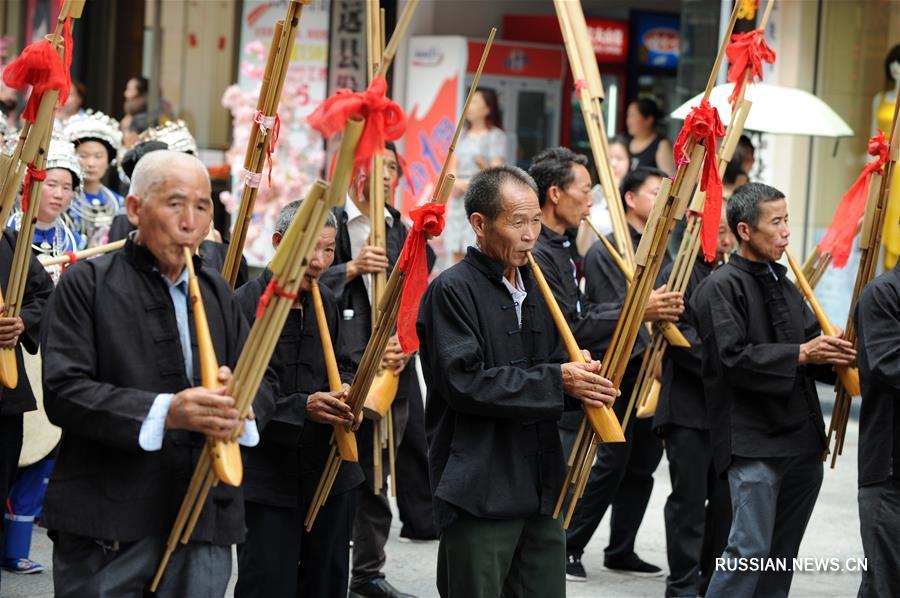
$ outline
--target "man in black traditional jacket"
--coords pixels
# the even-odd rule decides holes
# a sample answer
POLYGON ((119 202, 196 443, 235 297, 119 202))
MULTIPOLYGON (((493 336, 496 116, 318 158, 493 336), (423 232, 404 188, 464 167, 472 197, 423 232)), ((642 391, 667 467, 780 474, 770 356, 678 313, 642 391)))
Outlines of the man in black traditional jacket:
POLYGON ((565 464, 555 423, 566 405, 577 408, 576 398, 593 407, 611 403, 616 393, 610 381, 598 376, 600 362, 568 363, 550 315, 526 261, 540 231, 541 213, 534 182, 527 173, 511 165, 487 169, 473 178, 463 200, 478 242, 461 262, 441 274, 429 287, 421 303, 417 325, 424 374, 427 382, 426 423, 436 522, 440 536, 436 585, 442 597, 499 596, 537 596, 552 598, 565 596, 564 539, 560 521, 551 516, 562 485, 565 464))
MULTIPOLYGON (((368 184, 363 184, 361 194, 357 189, 358 181, 353 180, 345 207, 334 209, 337 222, 335 259, 333 265, 322 273, 320 280, 323 285, 328 286, 337 298, 342 315, 341 337, 353 372, 357 368, 369 339, 372 327, 370 298, 371 274, 384 271, 389 275, 402 249, 407 233, 398 211, 386 203, 384 212, 386 237, 386 248, 369 245, 370 224, 369 217, 368 184)), ((406 596, 388 583, 382 570, 386 561, 384 549, 390 530, 392 516, 389 502, 385 492, 374 494, 373 442, 373 422, 365 419, 358 432, 359 458, 367 482, 358 489, 356 514, 353 529, 353 560, 350 587, 352 596, 399 597, 406 596)), ((402 442, 408 418, 410 400, 422 401, 414 367, 409 363, 412 355, 403 353, 395 335, 385 351, 382 366, 395 369, 399 375, 397 395, 391 407, 395 430, 395 443, 402 442)), ((391 145, 385 153, 384 183, 386 196, 391 193, 398 176, 399 165, 391 145)), ((383 463, 387 463, 387 451, 383 451, 383 463)), ((384 467, 382 472, 386 478, 388 468, 384 467)))
MULTIPOLYGON (((47 493, 42 519, 54 542, 54 581, 56 596, 139 595, 147 588, 160 561, 168 535, 207 436, 226 438, 241 424, 232 398, 224 393, 249 329, 227 283, 216 272, 199 268, 199 257, 195 262, 223 387, 214 391, 201 387, 196 335, 188 296, 183 247, 197 247, 208 229, 213 210, 207 171, 197 157, 161 150, 144 158, 136 169, 126 207, 139 229, 122 250, 73 265, 60 280, 49 305, 42 336, 45 407, 51 422, 63 428, 63 437, 47 493)), ((240 489, 219 484, 210 493, 190 542, 176 548, 156 595, 163 596, 223 596, 231 573, 231 545, 244 541, 243 497, 240 489)), ((264 381, 254 402, 255 415, 264 423, 273 409, 273 389, 264 381)), ((243 444, 259 441, 255 421, 248 421, 241 438, 243 444)))
POLYGON ((732 522, 727 548, 717 562, 706 597, 787 596, 792 578, 792 571, 759 571, 767 558, 786 558, 789 564, 797 553, 823 478, 824 423, 815 385, 816 377, 834 380, 831 365, 848 365, 856 356, 851 344, 840 337, 825 336, 799 290, 787 279, 785 267, 777 263, 787 247, 790 233, 787 206, 783 193, 759 182, 740 186, 727 202, 728 223, 739 244, 739 252, 697 287, 690 302, 703 350, 702 373, 716 471, 728 477, 732 507, 732 522))
POLYGON ((900 507, 900 409, 897 404, 900 393, 900 345, 897 341, 897 333, 900 328, 900 264, 871 282, 861 293, 854 316, 859 346, 859 369, 862 392, 859 423, 858 494, 861 533, 867 568, 863 571, 859 594, 863 598, 900 595, 900 507))
MULTIPOLYGON (((697 286, 721 265, 734 248, 735 241, 723 210, 721 214, 716 258, 711 264, 699 254, 691 270, 685 294, 685 310, 676 325, 691 346, 687 347, 668 346, 662 362, 659 398, 653 422, 654 431, 664 439, 672 489, 664 508, 667 556, 670 571, 666 581, 666 597, 704 595, 713 571, 715 558, 721 556, 726 545, 730 522, 730 502, 727 481, 717 475, 712 462, 712 452, 703 385, 701 375, 702 347, 690 307, 689 300, 697 286)), ((674 264, 670 263, 660 271, 659 281, 662 285, 668 280, 674 264)))
MULTIPOLYGON (((572 581, 585 581, 586 575, 581 559, 584 550, 600 523, 608 507, 612 504, 609 545, 605 548, 604 563, 606 568, 639 576, 657 576, 662 574, 661 568, 641 560, 635 552, 635 539, 652 492, 654 472, 662 456, 660 439, 653 434, 651 420, 631 417, 625 432, 626 443, 601 444, 582 498, 577 506, 567 531, 567 578, 572 581)), ((598 240, 587 253, 583 265, 587 298, 597 304, 614 304, 620 310, 625 301, 628 285, 627 280, 606 248, 598 240)), ((627 174, 622 183, 621 190, 632 243, 637 248, 665 172, 654 168, 640 167, 627 174)), ((665 291, 661 286, 651 293, 644 315, 645 322, 676 321, 683 310, 681 293, 665 291)), ((642 326, 620 388, 623 396, 613 405, 619 421, 623 419, 649 338, 647 330, 642 326)))
MULTIPOLYGON (((334 260, 336 221, 330 213, 307 269, 295 307, 290 312, 273 357, 279 376, 279 392, 281 399, 257 446, 244 448, 244 487, 247 539, 238 549, 238 578, 234 596, 314 596, 324 598, 346 596, 348 583, 351 529, 355 504, 355 491, 364 479, 358 463, 344 462, 311 531, 305 532, 303 523, 329 454, 333 425, 353 425, 350 406, 343 401, 344 391, 330 392, 318 325, 310 291, 312 283, 334 260)), ((236 296, 247 319, 252 322, 259 302, 273 276, 267 268, 258 278, 238 289, 236 296)), ((342 361, 340 337, 340 315, 335 297, 327 287, 319 287, 324 309, 338 364, 342 361)), ((302 202, 294 201, 282 208, 276 220, 272 242, 276 250, 302 202)))
MULTIPOLYGON (((23 440, 23 413, 36 410, 36 401, 22 360, 22 346, 32 354, 37 352, 40 342, 41 321, 48 301, 53 291, 53 281, 34 255, 32 255, 27 274, 26 286, 20 316, 15 318, 0 315, 0 348, 15 350, 18 384, 14 389, 4 388, 0 392, 0 505, 6 506, 9 488, 15 478, 23 440)), ((0 240, 0 282, 5 299, 18 234, 13 231, 5 231, 0 240)), ((4 544, 4 526, 0 525, 0 547, 4 544)))

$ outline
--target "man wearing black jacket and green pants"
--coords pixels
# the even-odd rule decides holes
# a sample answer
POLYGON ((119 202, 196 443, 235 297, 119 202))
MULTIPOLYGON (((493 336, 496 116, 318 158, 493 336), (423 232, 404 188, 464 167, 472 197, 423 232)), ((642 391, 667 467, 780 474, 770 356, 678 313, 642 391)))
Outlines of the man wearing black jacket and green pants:
POLYGON ((611 402, 616 393, 611 383, 598 375, 600 362, 567 363, 549 313, 526 263, 540 230, 541 213, 534 182, 528 174, 513 166, 489 168, 473 178, 464 199, 469 220, 477 236, 477 248, 470 248, 463 261, 441 274, 424 294, 417 325, 424 373, 427 381, 426 424, 436 523, 440 536, 436 585, 443 598, 503 595, 550 598, 565 596, 565 540, 560 521, 551 517, 562 484, 565 464, 555 424, 566 406, 577 407, 577 399, 595 408, 611 402))

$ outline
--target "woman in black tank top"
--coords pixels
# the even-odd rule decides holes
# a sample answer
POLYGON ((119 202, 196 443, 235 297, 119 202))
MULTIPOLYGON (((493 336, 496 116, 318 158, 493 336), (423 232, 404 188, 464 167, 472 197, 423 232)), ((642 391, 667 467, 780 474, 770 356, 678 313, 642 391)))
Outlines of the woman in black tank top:
POLYGON ((628 107, 626 115, 626 127, 630 138, 629 149, 632 155, 632 169, 642 166, 658 168, 674 176, 675 168, 671 143, 657 132, 658 126, 664 115, 656 102, 648 98, 641 98, 631 102, 628 107))

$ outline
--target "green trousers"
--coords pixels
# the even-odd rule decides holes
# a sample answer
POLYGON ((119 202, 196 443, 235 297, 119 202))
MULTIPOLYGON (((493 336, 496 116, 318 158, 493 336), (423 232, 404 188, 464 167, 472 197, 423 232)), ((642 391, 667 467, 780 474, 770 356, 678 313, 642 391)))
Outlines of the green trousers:
POLYGON ((565 594, 565 535, 560 521, 546 515, 540 515, 525 519, 505 520, 492 520, 463 515, 441 533, 437 564, 437 587, 441 598, 563 598, 565 594))

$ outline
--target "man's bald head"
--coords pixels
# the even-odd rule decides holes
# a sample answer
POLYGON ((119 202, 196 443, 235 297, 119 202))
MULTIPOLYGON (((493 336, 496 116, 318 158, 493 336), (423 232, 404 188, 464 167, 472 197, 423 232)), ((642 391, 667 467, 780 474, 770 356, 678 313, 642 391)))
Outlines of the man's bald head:
POLYGON ((145 155, 138 161, 131 178, 131 183, 129 194, 144 199, 148 198, 152 191, 159 185, 163 185, 176 169, 181 172, 195 170, 204 176, 207 187, 211 187, 208 171, 202 162, 195 156, 181 152, 169 150, 158 150, 145 155))

